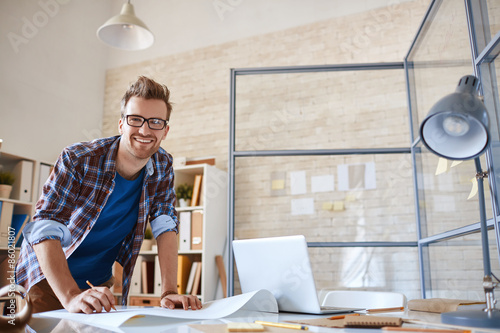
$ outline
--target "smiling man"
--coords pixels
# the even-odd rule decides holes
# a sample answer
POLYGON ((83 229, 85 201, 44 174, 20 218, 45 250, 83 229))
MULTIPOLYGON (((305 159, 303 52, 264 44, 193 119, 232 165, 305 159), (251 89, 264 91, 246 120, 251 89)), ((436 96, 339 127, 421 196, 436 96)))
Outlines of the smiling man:
POLYGON ((33 221, 24 228, 24 240, 16 269, 16 281, 28 290, 35 312, 40 312, 64 308, 71 312, 82 312, 86 313, 110 311, 115 302, 109 287, 113 285, 112 266, 116 260, 123 266, 123 304, 126 304, 132 274, 148 222, 157 241, 162 283, 161 306, 167 308, 181 307, 195 310, 201 308, 201 303, 195 296, 177 295, 177 241, 178 223, 173 182, 172 156, 160 147, 169 130, 168 122, 172 110, 169 88, 146 77, 140 77, 128 89, 122 99, 119 125, 119 136, 78 143, 64 149, 43 189, 43 193, 37 204, 33 221), (96 286, 89 289, 87 281, 96 286))

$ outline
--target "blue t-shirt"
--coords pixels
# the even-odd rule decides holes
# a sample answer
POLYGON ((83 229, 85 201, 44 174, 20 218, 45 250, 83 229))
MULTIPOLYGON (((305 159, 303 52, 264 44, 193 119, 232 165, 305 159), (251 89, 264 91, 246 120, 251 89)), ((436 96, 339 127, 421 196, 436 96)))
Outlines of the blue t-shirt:
POLYGON ((130 181, 125 179, 116 173, 114 190, 109 197, 105 206, 95 224, 89 233, 77 249, 71 255, 68 259, 68 263, 71 274, 81 289, 87 289, 86 279, 96 286, 109 280, 112 275, 112 266, 117 256, 124 239, 134 228, 138 219, 139 202, 142 191, 142 187, 144 174, 144 169, 137 179, 130 181))

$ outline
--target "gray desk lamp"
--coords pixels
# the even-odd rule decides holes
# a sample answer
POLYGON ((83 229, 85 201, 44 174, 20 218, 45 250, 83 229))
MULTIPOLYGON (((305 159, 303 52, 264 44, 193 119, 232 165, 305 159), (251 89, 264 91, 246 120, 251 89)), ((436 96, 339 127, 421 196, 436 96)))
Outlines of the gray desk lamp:
POLYGON ((150 47, 154 41, 154 36, 145 24, 140 19, 135 16, 134 7, 129 1, 123 5, 119 15, 114 16, 107 21, 98 29, 97 34, 98 38, 108 45, 125 50, 141 50, 150 47))
POLYGON ((441 322, 449 324, 478 327, 495 328, 500 328, 500 310, 495 308, 494 288, 498 283, 498 279, 493 275, 491 270, 485 208, 483 177, 487 177, 487 173, 482 171, 479 156, 487 149, 489 142, 489 120, 486 108, 478 95, 477 87, 479 82, 475 76, 465 76, 460 79, 455 92, 439 100, 432 108, 420 126, 420 137, 424 145, 432 152, 437 155, 448 159, 457 160, 474 159, 477 175, 478 191, 484 274, 483 283, 486 302, 486 308, 482 310, 469 310, 450 312, 441 314, 441 322))

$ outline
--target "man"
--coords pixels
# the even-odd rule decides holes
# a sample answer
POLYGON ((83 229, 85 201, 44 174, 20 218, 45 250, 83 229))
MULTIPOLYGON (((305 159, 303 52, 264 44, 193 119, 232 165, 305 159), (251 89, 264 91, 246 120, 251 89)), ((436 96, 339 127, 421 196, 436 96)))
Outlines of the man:
POLYGON ((110 311, 115 302, 109 287, 113 284, 112 265, 117 260, 123 267, 123 304, 126 304, 132 272, 141 246, 148 219, 157 242, 162 284, 161 306, 168 308, 201 309, 201 303, 196 296, 177 295, 177 237, 178 225, 173 184, 172 156, 159 147, 169 131, 168 122, 172 108, 169 98, 170 93, 167 87, 145 77, 140 78, 128 88, 121 102, 121 118, 119 122, 119 136, 94 140, 73 145, 63 150, 44 188, 31 223, 27 224, 23 232, 25 238, 16 269, 16 281, 27 289, 36 312, 65 308, 70 312, 82 312, 86 313, 110 311), (96 286, 90 289, 86 281, 96 286))

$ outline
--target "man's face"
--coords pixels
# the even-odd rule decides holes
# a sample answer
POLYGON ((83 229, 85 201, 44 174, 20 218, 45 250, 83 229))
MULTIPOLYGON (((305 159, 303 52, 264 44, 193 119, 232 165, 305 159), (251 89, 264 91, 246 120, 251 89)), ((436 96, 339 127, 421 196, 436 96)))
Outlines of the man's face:
POLYGON ((149 159, 160 147, 161 141, 165 139, 169 129, 168 126, 160 130, 154 130, 149 127, 146 120, 141 127, 134 127, 127 124, 126 116, 133 115, 142 117, 146 119, 155 118, 163 120, 167 120, 167 107, 164 101, 155 99, 146 99, 134 96, 128 101, 125 111, 125 118, 121 118, 119 122, 119 133, 122 134, 120 147, 125 148, 126 152, 136 159, 149 159))

